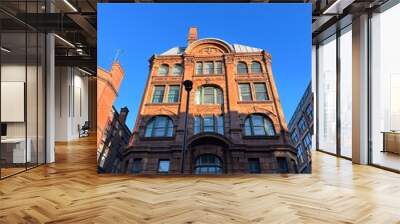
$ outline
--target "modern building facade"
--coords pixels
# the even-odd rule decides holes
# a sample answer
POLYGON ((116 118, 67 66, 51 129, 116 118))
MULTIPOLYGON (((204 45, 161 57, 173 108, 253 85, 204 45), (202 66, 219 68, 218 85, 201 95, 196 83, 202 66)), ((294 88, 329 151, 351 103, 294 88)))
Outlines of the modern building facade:
POLYGON ((306 173, 311 173, 311 158, 312 138, 314 134, 313 115, 314 106, 312 89, 311 82, 310 82, 297 106, 295 111, 288 125, 291 140, 297 151, 297 154, 299 166, 299 172, 306 173))
MULTIPOLYGON (((103 129, 103 133, 100 140, 98 148, 97 156, 98 172, 103 173, 117 173, 124 172, 123 168, 124 168, 122 161, 123 161, 123 155, 131 137, 131 132, 129 128, 126 124, 126 119, 129 112, 128 108, 126 107, 121 108, 119 114, 115 107, 112 107, 112 111, 110 111, 110 115, 104 128, 103 129)), ((136 172, 133 169, 132 172, 136 172)))
POLYGON ((400 112, 398 97, 400 93, 400 67, 395 55, 400 51, 398 24, 400 20, 400 5, 397 0, 369 2, 350 1, 345 4, 340 4, 341 1, 329 1, 322 11, 327 17, 321 18, 313 23, 313 88, 316 100, 316 149, 337 156, 351 160, 355 163, 371 165, 397 172, 400 172, 400 112), (335 13, 339 16, 329 16, 335 13))
POLYGON ((174 47, 159 55, 151 56, 149 75, 130 143, 124 155, 125 171, 138 170, 145 174, 168 173, 173 174, 181 172, 181 164, 187 94, 182 85, 183 80, 191 80, 194 84, 189 96, 188 123, 188 135, 185 153, 184 174, 254 173, 296 173, 298 165, 295 148, 291 145, 285 120, 271 68, 271 55, 262 49, 230 43, 216 38, 197 39, 197 28, 192 27, 189 31, 187 47, 174 47))

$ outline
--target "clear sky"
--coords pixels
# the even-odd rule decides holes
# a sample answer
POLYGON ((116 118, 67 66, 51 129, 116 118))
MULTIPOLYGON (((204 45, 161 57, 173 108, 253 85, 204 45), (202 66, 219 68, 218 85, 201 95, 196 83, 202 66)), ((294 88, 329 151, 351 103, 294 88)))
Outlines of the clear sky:
POLYGON ((148 59, 154 54, 160 54, 175 46, 186 46, 188 29, 191 25, 199 28, 199 38, 212 37, 222 39, 232 44, 236 43, 264 49, 272 55, 272 69, 287 122, 289 121, 299 101, 311 78, 311 4, 291 4, 239 3, 229 4, 225 3, 217 4, 208 3, 198 4, 139 4, 135 3, 115 4, 98 4, 98 66, 110 71, 112 62, 118 49, 123 50, 118 59, 126 72, 117 99, 114 104, 118 110, 125 105, 130 111, 127 121, 128 127, 133 128, 139 106, 147 79, 149 66, 148 59))

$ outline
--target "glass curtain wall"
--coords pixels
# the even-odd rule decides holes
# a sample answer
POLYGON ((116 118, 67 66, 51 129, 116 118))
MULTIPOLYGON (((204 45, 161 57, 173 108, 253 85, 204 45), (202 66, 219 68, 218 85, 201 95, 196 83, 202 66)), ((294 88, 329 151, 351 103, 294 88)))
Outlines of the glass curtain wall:
POLYGON ((351 24, 320 43, 317 50, 318 57, 317 61, 318 67, 318 100, 317 104, 318 108, 318 149, 330 153, 347 158, 352 158, 352 27, 351 24))
MULTIPOLYGON (((2 12, 0 14, 0 20, 5 21, 7 19, 8 23, 1 22, 0 33, 1 56, 0 59, 1 73, 0 77, 1 85, 1 104, 0 108, 1 112, 1 134, 0 157, 0 177, 3 178, 39 165, 45 162, 45 71, 44 67, 45 63, 45 35, 37 30, 9 15, 2 12)), ((18 16, 23 16, 27 13, 39 13, 43 11, 44 1, 20 1, 16 2, 6 1, 0 3, 0 7, 16 10, 18 16)))
POLYGON ((371 123, 370 128, 370 136, 372 141, 371 160, 373 164, 396 170, 400 170, 400 65, 399 61, 400 43, 399 20, 400 22, 400 3, 381 13, 374 14, 371 20, 371 75, 370 86, 371 90, 370 105, 370 119, 371 123))
POLYGON ((318 148, 320 150, 336 154, 336 105, 336 79, 337 74, 336 69, 336 35, 334 35, 319 44, 317 51, 318 57, 318 95, 318 148))
POLYGON ((348 158, 352 158, 352 28, 350 24, 349 26, 342 30, 341 30, 339 39, 340 43, 340 58, 340 111, 340 155, 348 158))

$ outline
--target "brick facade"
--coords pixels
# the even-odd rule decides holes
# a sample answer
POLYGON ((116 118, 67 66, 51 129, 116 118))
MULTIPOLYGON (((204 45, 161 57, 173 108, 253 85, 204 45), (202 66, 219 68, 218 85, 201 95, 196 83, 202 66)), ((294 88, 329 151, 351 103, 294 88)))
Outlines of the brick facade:
POLYGON ((297 172, 297 161, 295 149, 291 146, 287 130, 287 126, 272 72, 271 55, 263 50, 240 45, 232 45, 222 40, 214 38, 197 39, 197 28, 191 28, 188 37, 188 46, 184 48, 174 48, 160 55, 151 56, 148 79, 129 146, 125 151, 123 164, 127 164, 126 171, 130 170, 134 159, 140 159, 141 173, 148 174, 157 174, 160 169, 159 164, 160 160, 169 160, 169 174, 180 173, 187 93, 182 85, 183 80, 193 80, 193 89, 190 93, 188 117, 188 135, 184 174, 192 174, 196 165, 196 160, 201 155, 213 155, 219 158, 223 173, 247 173, 249 169, 249 159, 258 159, 261 173, 289 172, 293 173, 297 172), (252 114, 262 115, 271 121, 276 134, 272 136, 244 136, 245 119, 252 114), (168 137, 145 137, 146 128, 150 121, 157 115, 168 116, 173 122, 173 135, 168 137), (194 116, 205 116, 207 115, 223 115, 223 134, 214 132, 206 132, 194 133, 194 116), (216 87, 222 91, 223 103, 219 104, 196 104, 197 92, 202 86, 211 86, 216 87), (196 74, 196 63, 202 62, 207 63, 212 61, 223 63, 221 74, 196 74), (249 83, 253 100, 245 101, 240 101, 238 83, 249 83), (254 100, 256 94, 255 83, 265 83, 268 99, 258 101, 254 100), (168 91, 171 86, 180 86, 179 98, 178 102, 168 103, 168 91), (162 103, 152 103, 155 86, 165 86, 162 103), (245 62, 249 71, 244 74, 238 74, 237 67, 239 62, 245 62), (254 61, 261 63, 261 72, 256 74, 251 72, 251 66, 254 61), (181 75, 174 75, 174 67, 177 63, 183 66, 183 71, 181 75), (161 65, 168 65, 169 69, 168 74, 164 76, 159 75, 161 65), (286 163, 287 171, 282 171, 282 167, 286 163), (279 167, 278 156, 282 162, 279 167))
POLYGON ((120 64, 116 62, 113 62, 111 71, 107 71, 103 69, 98 67, 97 72, 97 146, 98 148, 103 134, 104 129, 108 121, 112 119, 112 114, 110 115, 115 98, 116 99, 120 85, 124 76, 124 72, 120 64))

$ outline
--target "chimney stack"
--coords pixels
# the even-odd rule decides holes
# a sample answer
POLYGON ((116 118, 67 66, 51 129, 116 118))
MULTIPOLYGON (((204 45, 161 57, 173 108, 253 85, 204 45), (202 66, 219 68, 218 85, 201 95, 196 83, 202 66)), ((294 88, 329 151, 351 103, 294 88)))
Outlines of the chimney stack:
POLYGON ((129 112, 129 110, 126 106, 120 109, 119 118, 118 118, 121 124, 124 124, 126 122, 127 116, 129 112))
POLYGON ((188 45, 189 45, 198 39, 198 32, 197 27, 190 27, 188 35, 188 45))

